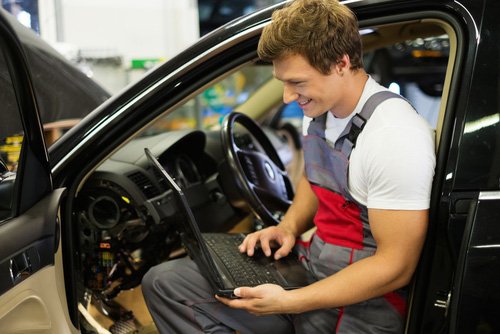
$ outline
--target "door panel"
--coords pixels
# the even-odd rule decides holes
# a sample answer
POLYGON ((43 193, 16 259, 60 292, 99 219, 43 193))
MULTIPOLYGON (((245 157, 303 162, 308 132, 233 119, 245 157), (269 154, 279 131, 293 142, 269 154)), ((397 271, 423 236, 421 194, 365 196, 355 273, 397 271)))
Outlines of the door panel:
POLYGON ((9 246, 14 252, 10 253, 2 247, 1 251, 2 257, 0 268, 0 285, 3 293, 0 297, 0 333, 78 333, 77 329, 72 326, 68 316, 67 308, 60 241, 56 232, 59 228, 59 206, 64 194, 64 189, 57 189, 23 215, 16 218, 0 227, 0 244, 9 246), (19 238, 13 242, 7 236, 15 236, 19 238))
POLYGON ((497 312, 500 301, 500 291, 498 287, 500 280, 500 210, 500 191, 491 192, 481 192, 477 201, 471 210, 465 229, 461 250, 459 255, 455 285, 455 290, 452 294, 451 315, 451 333, 500 333, 500 319, 497 312))
POLYGON ((72 326, 68 314, 60 251, 59 214, 61 201, 65 193, 64 189, 53 190, 47 153, 43 138, 37 105, 23 48, 16 35, 16 31, 10 23, 14 19, 0 10, 0 157, 7 167, 0 170, 0 334, 17 333, 76 333, 77 329, 72 326))
POLYGON ((59 189, 50 194, 23 215, 12 219, 0 226, 0 243, 2 246, 0 249, 0 293, 4 292, 28 278, 39 270, 47 266, 54 266, 55 261, 54 256, 56 248, 60 242, 56 237, 56 229, 59 229, 58 222, 58 216, 59 204, 65 190, 59 189))

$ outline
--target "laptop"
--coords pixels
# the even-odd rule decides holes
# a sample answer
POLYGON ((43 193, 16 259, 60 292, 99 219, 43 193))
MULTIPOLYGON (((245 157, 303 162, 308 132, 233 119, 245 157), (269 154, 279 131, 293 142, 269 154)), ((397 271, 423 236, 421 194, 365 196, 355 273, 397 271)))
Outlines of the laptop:
POLYGON ((276 261, 271 257, 266 257, 262 251, 256 250, 254 256, 250 257, 239 252, 238 247, 244 239, 245 234, 215 233, 201 233, 192 211, 182 190, 154 156, 149 149, 145 148, 145 153, 152 166, 165 178, 169 187, 172 191, 175 202, 176 209, 185 216, 180 225, 181 238, 188 254, 198 266, 201 272, 210 283, 214 290, 215 294, 228 298, 237 298, 233 293, 234 289, 241 286, 255 286, 267 283, 277 284, 286 289, 295 289, 308 285, 313 281, 311 275, 302 265, 294 253, 276 261))

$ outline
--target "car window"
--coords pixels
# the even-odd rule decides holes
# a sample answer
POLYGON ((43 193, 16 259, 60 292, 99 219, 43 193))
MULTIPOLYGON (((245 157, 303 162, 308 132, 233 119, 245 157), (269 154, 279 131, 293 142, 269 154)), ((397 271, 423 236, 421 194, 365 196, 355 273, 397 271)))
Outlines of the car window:
POLYGON ((16 99, 12 83, 12 80, 6 65, 4 54, 0 52, 0 126, 0 157, 1 161, 0 166, 0 222, 13 216, 13 198, 16 176, 23 139, 23 130, 16 99))
POLYGON ((187 129, 195 129, 214 130, 219 128, 222 118, 247 100, 262 84, 268 82, 273 76, 271 66, 251 63, 212 84, 197 95, 168 115, 154 123, 144 134, 153 134, 170 130, 187 129))
MULTIPOLYGON (((441 100, 450 51, 450 41, 444 30, 435 24, 431 33, 425 32, 406 39, 397 39, 392 42, 372 45, 368 42, 364 55, 364 66, 368 73, 377 81, 391 90, 404 96, 435 130, 437 126, 439 114, 442 109, 441 100)), ((263 107, 263 97, 258 104, 252 103, 250 108, 242 108, 253 95, 273 79, 272 66, 252 61, 231 74, 220 79, 148 128, 143 135, 178 129, 194 129, 215 130, 219 128, 222 118, 230 112, 235 110, 252 113, 253 118, 266 114, 277 129, 287 123, 294 125, 301 134, 303 113, 296 103, 285 105, 281 101, 282 90, 271 98, 267 96, 264 99, 276 99, 277 103, 263 107)), ((365 29, 362 33, 385 34, 384 28, 365 29)), ((371 36, 365 36, 365 40, 370 41, 371 36)))
POLYGON ((437 124, 439 111, 450 47, 450 42, 447 34, 404 40, 388 46, 372 50, 364 54, 364 61, 368 72, 380 83, 393 91, 402 95, 410 101, 419 114, 423 116, 435 130, 437 124))

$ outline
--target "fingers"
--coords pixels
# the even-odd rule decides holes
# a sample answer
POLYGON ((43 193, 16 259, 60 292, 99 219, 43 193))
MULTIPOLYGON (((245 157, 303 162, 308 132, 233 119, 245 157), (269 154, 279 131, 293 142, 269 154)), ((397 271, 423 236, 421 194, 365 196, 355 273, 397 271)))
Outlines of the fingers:
POLYGON ((260 241, 261 248, 264 253, 267 257, 271 256, 272 252, 270 244, 271 241, 274 240, 274 235, 262 234, 260 241))
POLYGON ((233 308, 244 308, 244 309, 248 308, 248 299, 255 298, 253 291, 251 291, 255 288, 245 287, 240 287, 235 289, 234 290, 233 292, 235 296, 236 296, 241 299, 231 299, 223 297, 216 295, 215 296, 216 299, 224 304, 233 308), (247 299, 246 301, 243 299, 247 299))
POLYGON ((266 229, 256 232, 250 234, 246 236, 246 237, 242 243, 239 247, 239 251, 242 253, 246 252, 248 256, 253 256, 256 248, 260 246, 260 247, 266 256, 270 256, 272 252, 271 253, 271 249, 270 242, 276 239, 272 230, 272 228, 266 228, 266 229))
POLYGON ((277 250, 276 251, 274 255, 275 260, 278 260, 284 257, 288 256, 292 249, 295 244, 295 239, 293 238, 284 238, 282 242, 282 243, 281 247, 277 250))
POLYGON ((246 252, 248 256, 252 256, 254 255, 254 251, 258 241, 259 241, 259 237, 258 237, 257 233, 253 233, 246 236, 242 243, 239 247, 239 251, 242 253, 246 252))
POLYGON ((271 284, 264 284, 256 287, 239 287, 234 290, 234 294, 240 298, 235 299, 231 299, 215 296, 216 299, 222 303, 232 308, 239 309, 243 309, 255 315, 260 315, 282 313, 286 312, 286 311, 280 301, 284 300, 283 293, 286 293, 284 289, 277 285, 271 284))
POLYGON ((252 233, 247 236, 239 247, 239 251, 242 253, 247 253, 248 256, 253 256, 257 247, 260 246, 260 247, 266 256, 272 256, 272 251, 271 246, 277 244, 281 246, 275 254, 275 259, 278 259, 287 256, 290 252, 295 242, 295 237, 290 233, 278 227, 273 226, 257 232, 252 233))
MULTIPOLYGON (((236 288, 233 290, 233 294, 237 297, 243 299, 260 298, 262 293, 259 293, 259 286, 255 287, 240 287, 236 288)), ((237 299, 230 299, 216 295, 216 299, 225 303, 226 304, 231 304, 233 305, 238 304, 237 299)), ((261 287, 264 285, 260 286, 261 287)))
POLYGON ((268 286, 272 286, 272 284, 263 284, 253 287, 239 287, 234 289, 233 291, 234 295, 240 298, 245 299, 257 298, 261 298, 263 297, 268 286))
POLYGON ((244 298, 248 297, 248 293, 245 290, 245 288, 241 288, 241 287, 239 288, 235 288, 233 292, 235 296, 242 298, 244 298))

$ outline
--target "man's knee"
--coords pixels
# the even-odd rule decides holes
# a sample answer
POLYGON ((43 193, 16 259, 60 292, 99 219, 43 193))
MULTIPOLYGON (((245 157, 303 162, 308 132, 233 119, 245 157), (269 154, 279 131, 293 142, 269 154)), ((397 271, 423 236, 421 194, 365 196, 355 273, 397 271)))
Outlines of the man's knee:
POLYGON ((156 267, 153 267, 148 270, 148 272, 143 276, 141 284, 143 294, 148 294, 149 292, 153 290, 154 282, 156 278, 156 276, 153 269, 156 267))
POLYGON ((142 283, 143 292, 146 298, 154 295, 159 296, 163 299, 165 298, 182 299, 187 297, 191 298, 206 297, 206 290, 210 290, 210 287, 199 271, 196 265, 188 258, 183 258, 177 260, 169 261, 150 268, 143 278, 142 283))
POLYGON ((175 273, 175 267, 168 262, 166 262, 150 268, 144 276, 142 280, 142 288, 144 296, 149 296, 152 294, 162 294, 167 293, 168 288, 177 285, 176 282, 178 281, 179 275, 175 273), (168 284, 164 283, 168 282, 168 284))

